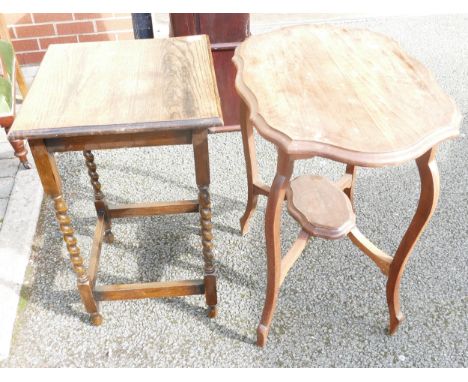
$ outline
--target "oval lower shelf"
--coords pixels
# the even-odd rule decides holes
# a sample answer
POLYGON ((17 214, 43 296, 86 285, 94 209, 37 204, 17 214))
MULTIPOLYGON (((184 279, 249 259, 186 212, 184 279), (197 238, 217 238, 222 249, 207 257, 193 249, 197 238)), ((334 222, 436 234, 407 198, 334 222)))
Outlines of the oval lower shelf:
POLYGON ((346 194, 335 184, 326 178, 319 176, 305 175, 296 178, 291 181, 287 190, 288 210, 290 214, 302 227, 310 235, 327 239, 338 239, 346 236, 355 225, 355 215, 350 201, 346 194))

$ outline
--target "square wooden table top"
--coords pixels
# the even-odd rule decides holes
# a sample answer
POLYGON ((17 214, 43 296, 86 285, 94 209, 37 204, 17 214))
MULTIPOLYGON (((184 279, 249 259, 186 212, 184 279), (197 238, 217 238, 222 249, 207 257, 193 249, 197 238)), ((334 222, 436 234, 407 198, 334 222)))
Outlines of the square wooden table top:
POLYGON ((223 125, 221 110, 208 37, 202 35, 176 38, 52 45, 48 49, 32 86, 10 131, 10 139, 27 138, 33 139, 127 133, 160 130, 205 128, 223 125))

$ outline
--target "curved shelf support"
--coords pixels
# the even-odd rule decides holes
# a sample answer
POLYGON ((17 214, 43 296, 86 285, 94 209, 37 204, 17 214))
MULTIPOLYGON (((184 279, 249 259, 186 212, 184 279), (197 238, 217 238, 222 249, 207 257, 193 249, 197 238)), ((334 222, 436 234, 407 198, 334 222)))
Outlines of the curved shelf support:
POLYGON ((379 268, 385 275, 389 276, 390 265, 394 259, 378 248, 362 234, 360 230, 355 226, 348 234, 348 236, 354 245, 355 245, 371 259, 379 268))
POLYGON ((284 282, 285 277, 296 261, 302 253, 310 237, 310 236, 305 230, 301 229, 299 233, 298 237, 291 247, 287 253, 281 260, 280 285, 284 282))

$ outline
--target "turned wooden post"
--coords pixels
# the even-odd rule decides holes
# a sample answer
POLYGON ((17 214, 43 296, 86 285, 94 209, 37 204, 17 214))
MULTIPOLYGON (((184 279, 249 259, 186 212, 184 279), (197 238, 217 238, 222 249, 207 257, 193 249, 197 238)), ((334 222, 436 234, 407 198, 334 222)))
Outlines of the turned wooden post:
POLYGON ((38 171, 45 193, 53 199, 56 213, 56 218, 65 241, 72 265, 74 271, 77 277, 77 284, 82 301, 88 313, 90 313, 91 322, 95 325, 100 325, 102 322, 102 317, 99 311, 98 304, 94 297, 88 274, 83 262, 71 222, 67 212, 69 211, 62 194, 62 188, 60 178, 54 156, 48 152, 47 148, 42 140, 31 140, 30 143, 31 150, 38 167, 38 171))
POLYGON ((96 210, 98 215, 103 215, 105 224, 105 229, 104 240, 108 243, 112 243, 114 239, 114 236, 111 230, 111 218, 106 200, 104 194, 101 189, 101 184, 99 181, 99 176, 96 170, 96 165, 94 161, 94 156, 90 150, 84 150, 83 152, 88 170, 88 174, 94 191, 95 205, 96 210))
POLYGON ((193 131, 192 138, 194 153, 196 176, 196 180, 199 191, 199 208, 202 240, 205 276, 204 277, 206 302, 208 306, 208 317, 216 317, 217 313, 217 302, 216 279, 216 274, 214 264, 213 246, 212 239, 213 238, 211 216, 212 218, 211 203, 209 189, 210 179, 208 141, 208 133, 207 129, 193 131))

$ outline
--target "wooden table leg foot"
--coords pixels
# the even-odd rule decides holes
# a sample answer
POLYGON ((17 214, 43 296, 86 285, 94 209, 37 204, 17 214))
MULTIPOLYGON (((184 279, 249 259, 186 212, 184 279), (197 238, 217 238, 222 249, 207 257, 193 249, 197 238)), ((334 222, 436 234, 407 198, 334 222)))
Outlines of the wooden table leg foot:
POLYGON ((207 315, 209 318, 213 318, 217 317, 218 313, 218 309, 216 305, 212 305, 214 306, 208 306, 208 311, 207 315))
POLYGON ((113 243, 114 241, 114 236, 111 230, 106 230, 104 236, 104 241, 109 244, 113 243))
POLYGON ((261 347, 265 347, 267 341, 269 330, 269 328, 262 324, 258 324, 260 325, 257 328, 257 346, 261 347))
POLYGON ((101 314, 99 313, 94 313, 90 315, 90 320, 92 325, 96 326, 100 326, 102 324, 103 320, 103 318, 101 314))
POLYGON ((400 323, 404 320, 404 315, 400 312, 399 312, 395 315, 391 314, 390 321, 389 325, 387 330, 389 335, 394 335, 399 327, 400 323))

